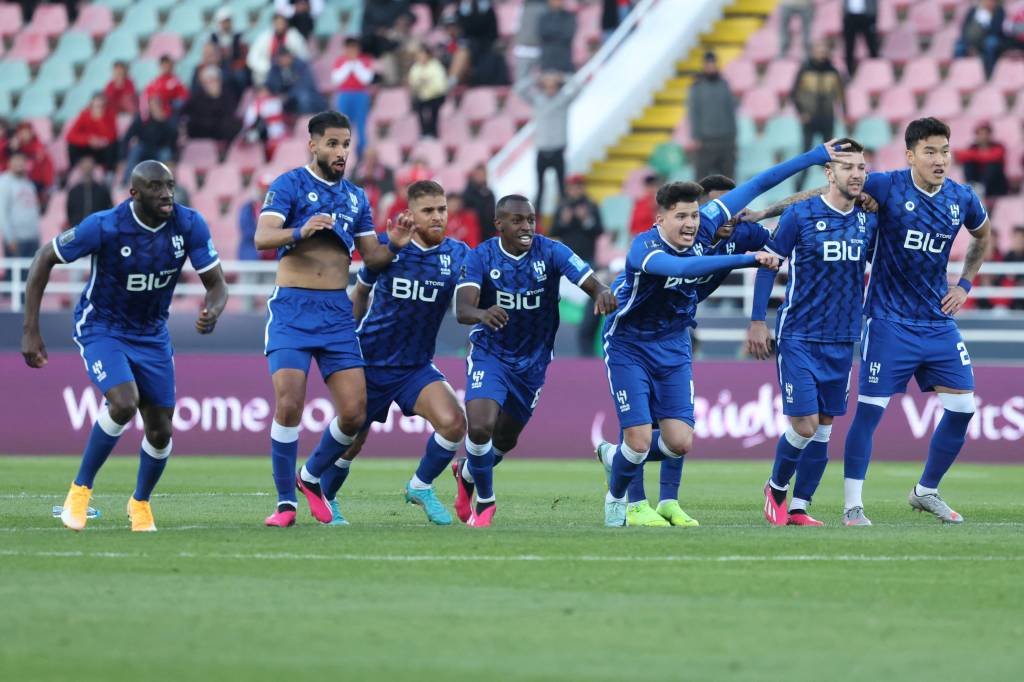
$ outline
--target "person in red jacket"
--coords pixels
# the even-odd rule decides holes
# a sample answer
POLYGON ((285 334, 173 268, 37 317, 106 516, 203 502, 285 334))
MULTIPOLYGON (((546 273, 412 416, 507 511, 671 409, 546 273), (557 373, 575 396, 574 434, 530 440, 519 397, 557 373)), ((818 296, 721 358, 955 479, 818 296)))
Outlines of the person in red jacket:
POLYGON ((175 75, 173 70, 174 64, 171 58, 166 55, 160 58, 160 74, 144 88, 140 112, 148 112, 148 106, 146 102, 149 97, 159 97, 163 103, 167 120, 176 121, 178 112, 182 109, 188 98, 188 90, 179 78, 175 75))
POLYGON ((447 227, 447 236, 463 241, 471 248, 478 246, 481 240, 481 231, 477 215, 473 210, 466 208, 461 194, 453 192, 447 195, 448 220, 447 227))
POLYGON ((107 84, 104 91, 109 107, 117 114, 124 113, 134 115, 138 109, 138 96, 135 85, 129 76, 126 63, 122 61, 116 61, 113 66, 112 78, 107 84))
POLYGON ((656 194, 661 182, 658 176, 653 173, 644 178, 644 194, 639 198, 635 200, 630 222, 630 235, 636 235, 649 230, 655 221, 656 194))
POLYGON ((988 122, 980 122, 975 129, 975 139, 969 148, 955 151, 955 160, 963 166, 965 178, 969 183, 983 185, 985 197, 1005 196, 1008 192, 1008 182, 1005 172, 1006 149, 1002 144, 992 139, 992 128, 988 122))
POLYGON ((337 88, 336 107, 338 111, 348 116, 354 127, 357 157, 362 156, 366 143, 366 124, 370 110, 371 98, 370 88, 375 76, 373 61, 370 57, 362 53, 359 39, 352 37, 345 40, 344 52, 335 62, 331 75, 332 84, 337 88))
POLYGON ((17 152, 25 156, 28 163, 28 177, 35 185, 40 196, 40 202, 45 204, 45 198, 55 181, 55 169, 53 160, 45 145, 38 138, 31 124, 27 120, 18 124, 5 145, 0 146, 0 172, 7 168, 7 158, 17 152))
POLYGON ((85 109, 81 111, 70 127, 66 135, 68 147, 70 165, 74 167, 83 156, 90 156, 108 172, 113 172, 117 162, 117 139, 116 112, 108 105, 104 95, 96 94, 85 109))

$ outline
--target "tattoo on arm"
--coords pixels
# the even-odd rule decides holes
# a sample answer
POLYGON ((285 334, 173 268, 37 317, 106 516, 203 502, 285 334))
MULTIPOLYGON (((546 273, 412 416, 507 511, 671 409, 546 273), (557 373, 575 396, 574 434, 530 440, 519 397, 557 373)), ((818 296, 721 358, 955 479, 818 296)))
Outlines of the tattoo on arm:
POLYGON ((827 190, 827 185, 823 187, 807 190, 790 196, 764 209, 762 219, 774 218, 780 216, 786 207, 792 204, 817 196, 825 194, 827 190))
POLYGON ((962 278, 969 280, 973 280, 978 273, 985 257, 989 242, 991 238, 991 232, 985 235, 971 240, 966 253, 962 273, 962 278))

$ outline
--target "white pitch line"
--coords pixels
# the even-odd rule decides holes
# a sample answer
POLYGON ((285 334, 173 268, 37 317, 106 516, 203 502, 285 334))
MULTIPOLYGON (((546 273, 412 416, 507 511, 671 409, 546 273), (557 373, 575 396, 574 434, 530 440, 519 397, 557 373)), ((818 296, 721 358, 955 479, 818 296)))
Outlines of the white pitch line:
MULTIPOLYGON (((636 562, 636 556, 609 556, 589 555, 567 556, 515 555, 502 556, 498 555, 384 555, 269 553, 206 553, 180 552, 167 555, 152 555, 144 553, 60 551, 0 550, 0 556, 52 558, 190 558, 256 561, 356 561, 410 563, 481 562, 571 562, 578 561, 598 563, 636 562)), ((867 555, 801 555, 779 556, 755 555, 723 555, 719 556, 679 556, 645 557, 641 560, 668 563, 702 562, 709 563, 758 562, 978 562, 1023 561, 1024 556, 970 556, 954 557, 938 555, 871 556, 867 555)))
MULTIPOLYGON (((265 497, 273 495, 268 492, 223 492, 212 491, 206 492, 158 493, 154 493, 151 497, 160 498, 191 497, 265 497)), ((60 502, 64 497, 60 494, 10 493, 8 494, 0 494, 0 499, 20 500, 37 499, 51 499, 60 502)), ((114 493, 91 494, 91 499, 102 499, 107 498, 120 499, 125 496, 114 493)))

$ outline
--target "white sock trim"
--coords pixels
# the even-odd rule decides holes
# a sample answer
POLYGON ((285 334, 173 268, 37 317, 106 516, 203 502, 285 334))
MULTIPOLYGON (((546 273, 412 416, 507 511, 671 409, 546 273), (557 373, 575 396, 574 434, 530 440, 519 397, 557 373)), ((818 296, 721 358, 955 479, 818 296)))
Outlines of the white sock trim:
POLYGON ((789 490, 789 484, 784 486, 780 486, 770 479, 769 482, 769 486, 773 489, 778 491, 782 491, 784 492, 789 490))
POLYGON ((271 439, 283 443, 289 443, 297 441, 299 436, 299 426, 293 426, 290 427, 279 424, 276 420, 272 422, 271 433, 271 439))
POLYGON ((150 458, 161 460, 166 459, 170 456, 172 449, 173 439, 170 439, 165 447, 161 449, 159 449, 152 445, 144 435, 142 442, 142 449, 150 458))
POLYGON ((468 455, 478 457, 484 456, 492 447, 492 441, 488 440, 485 444, 478 444, 468 439, 466 441, 466 449, 468 455))
POLYGON ((938 488, 929 488, 923 486, 919 484, 915 484, 915 495, 922 496, 930 494, 938 494, 938 488))
POLYGON ((683 453, 677 453, 668 447, 663 437, 659 435, 658 443, 657 444, 659 449, 666 457, 674 459, 683 457, 683 453))
POLYGON ((451 452, 457 451, 460 441, 451 441, 440 435, 440 433, 436 432, 432 435, 435 443, 444 449, 451 452))
POLYGON ((881 397, 860 395, 858 398, 858 402, 879 406, 884 409, 886 408, 890 401, 891 397, 881 397))
POLYGON ((319 478, 312 475, 307 469, 305 465, 303 465, 300 471, 300 476, 302 480, 309 483, 319 484, 319 478))
POLYGON ((625 501, 625 496, 616 498, 609 490, 606 494, 606 503, 611 502, 618 502, 620 503, 625 501))
POLYGON ((484 498, 476 497, 476 504, 487 503, 492 503, 496 501, 496 497, 492 494, 489 498, 484 498))
POLYGON ((340 469, 348 469, 351 465, 353 460, 347 460, 342 458, 335 461, 334 466, 340 469))
POLYGON ((968 414, 976 411, 976 404, 974 392, 961 394, 939 393, 938 396, 944 408, 949 411, 968 414))
POLYGON ((844 478, 844 512, 856 507, 863 507, 862 492, 864 481, 859 479, 844 478))
POLYGON ((624 441, 620 446, 620 451, 627 460, 634 464, 640 464, 644 462, 650 450, 640 451, 636 451, 631 448, 624 441))
POLYGON ((812 439, 814 441, 827 443, 829 442, 832 430, 832 424, 824 425, 823 424, 818 426, 816 431, 812 439))
POLYGON ((790 445, 799 450, 803 450, 812 439, 812 437, 805 437, 796 432, 792 426, 789 426, 784 434, 784 436, 790 445))
POLYGON ((105 404, 97 416, 96 422, 104 433, 112 437, 119 437, 127 427, 127 424, 118 424, 110 415, 108 407, 105 404))
POLYGON ((333 439, 341 445, 348 446, 352 444, 355 439, 355 435, 348 435, 343 432, 340 427, 339 420, 336 418, 331 421, 330 426, 330 433, 333 439))
POLYGON ((496 459, 497 458, 502 457, 506 454, 508 454, 506 452, 498 449, 499 448, 493 447, 496 459))
POLYGON ((409 483, 410 488, 417 490, 427 490, 432 488, 432 485, 421 480, 414 474, 410 480, 409 483))
POLYGON ((806 511, 810 501, 799 498, 793 497, 789 505, 789 510, 792 511, 797 510, 801 510, 806 511))
POLYGON ((468 459, 463 462, 460 474, 463 480, 470 484, 474 484, 475 480, 469 470, 468 459))

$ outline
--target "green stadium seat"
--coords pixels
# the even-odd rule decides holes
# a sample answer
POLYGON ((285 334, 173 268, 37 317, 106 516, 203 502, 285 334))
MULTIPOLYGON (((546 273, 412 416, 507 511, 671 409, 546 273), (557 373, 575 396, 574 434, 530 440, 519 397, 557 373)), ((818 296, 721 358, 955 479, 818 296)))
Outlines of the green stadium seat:
POLYGON ((129 73, 139 92, 159 74, 159 63, 151 59, 139 59, 134 61, 130 64, 129 73))
MULTIPOLYGON (((103 90, 110 79, 112 74, 112 67, 116 59, 108 55, 101 54, 96 56, 88 62, 75 88, 80 86, 87 87, 93 92, 103 90)), ((141 90, 142 85, 136 83, 136 87, 141 90)))
POLYGON ((0 91, 0 116, 9 116, 12 112, 13 107, 12 107, 10 95, 5 91, 0 91))
POLYGON ((799 151, 802 146, 802 128, 800 122, 795 117, 788 115, 780 115, 770 119, 767 123, 760 143, 772 151, 780 151, 788 156, 799 151))
POLYGON ((209 30, 197 7, 190 3, 177 5, 169 14, 166 24, 167 28, 179 34, 184 39, 190 39, 209 30))
POLYGON ((72 30, 62 34, 50 59, 59 58, 75 64, 87 61, 95 52, 93 40, 89 34, 80 31, 72 30))
POLYGON ((92 0, 97 4, 104 5, 115 11, 124 11, 134 3, 134 0, 92 0))
POLYGON ((666 178, 675 174, 679 168, 685 165, 686 161, 686 156, 681 146, 674 142, 665 142, 657 146, 652 153, 648 163, 659 175, 666 178))
POLYGON ((157 32, 160 27, 160 22, 156 10, 152 7, 140 5, 134 5, 126 11, 116 31, 118 32, 122 31, 130 33, 136 36, 145 36, 157 32))
MULTIPOLYGON (((182 3, 178 3, 178 6, 184 6, 199 12, 212 14, 219 6, 227 4, 232 11, 238 11, 233 3, 225 3, 220 0, 186 0, 182 3)), ((239 21, 240 17, 234 17, 235 22, 239 21)))
POLYGON ((88 83, 80 83, 65 92, 61 105, 53 117, 57 121, 63 123, 73 120, 78 114, 88 103, 97 90, 88 83))
POLYGON ((35 84, 48 89, 53 93, 65 91, 74 85, 76 80, 72 63, 58 57, 50 57, 41 67, 35 78, 35 84))
POLYGON ((342 24, 340 18, 340 12, 336 5, 328 4, 324 8, 321 14, 317 17, 315 25, 314 34, 317 38, 323 38, 327 39, 342 32, 342 24))
POLYGON ((364 9, 363 3, 348 3, 352 7, 346 11, 343 6, 342 14, 348 17, 342 28, 344 33, 348 35, 357 35, 361 33, 362 22, 364 9))
POLYGON ((96 56, 106 58, 112 61, 120 60, 131 61, 139 56, 138 35, 130 30, 120 27, 105 38, 105 40, 96 56))
POLYGON ((273 13, 273 2, 268 3, 266 0, 233 0, 230 4, 236 12, 250 12, 256 10, 261 10, 270 9, 273 13))
POLYGON ((11 59, 0 60, 0 92, 9 93, 14 93, 28 86, 31 80, 30 70, 27 64, 23 61, 11 59))
POLYGON ((178 3, 177 0, 137 0, 136 6, 146 7, 151 8, 158 12, 164 11, 168 11, 178 3))
POLYGON ((626 195, 613 195, 605 198, 600 205, 600 212, 604 226, 614 237, 615 243, 619 246, 624 246, 628 243, 629 225, 634 203, 632 198, 626 195))
POLYGON ((21 119, 51 116, 54 109, 54 100, 53 91, 44 85, 34 84, 22 90, 13 117, 21 119))
POLYGON ((688 163, 681 166, 672 174, 666 177, 668 182, 675 182, 679 181, 690 182, 700 179, 695 177, 695 169, 688 163))
POLYGON ((744 148, 738 159, 737 168, 737 182, 744 182, 763 170, 775 165, 776 161, 775 151, 769 148, 767 144, 756 143, 744 148))
POLYGON ((752 119, 739 113, 737 116, 737 144, 742 149, 757 142, 757 132, 755 123, 752 119))
POLYGON ((868 117, 860 120, 855 126, 852 137, 867 148, 875 149, 879 149, 885 146, 894 138, 888 121, 882 118, 874 117, 868 117))

